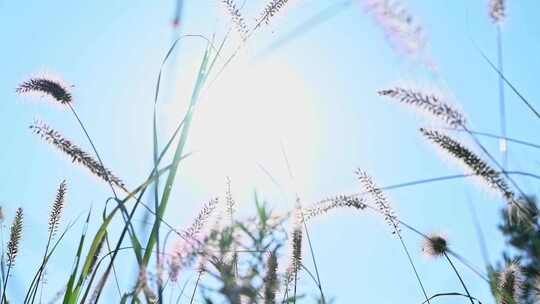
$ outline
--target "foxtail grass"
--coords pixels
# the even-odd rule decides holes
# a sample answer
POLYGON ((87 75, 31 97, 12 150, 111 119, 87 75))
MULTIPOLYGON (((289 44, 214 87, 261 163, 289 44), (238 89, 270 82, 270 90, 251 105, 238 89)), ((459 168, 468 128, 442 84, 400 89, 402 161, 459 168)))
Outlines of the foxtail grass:
POLYGON ((249 30, 247 25, 238 7, 234 0, 221 0, 221 2, 230 17, 232 22, 244 42, 247 38, 249 30))
POLYGON ((402 103, 413 107, 429 114, 435 118, 447 124, 451 127, 458 128, 466 125, 466 120, 464 114, 463 114, 453 106, 443 99, 442 97, 435 94, 427 94, 418 90, 401 87, 396 87, 379 91, 378 94, 382 96, 386 96, 394 99, 402 103))
POLYGON ((22 82, 16 89, 16 93, 22 95, 27 95, 46 96, 59 103, 64 105, 71 104, 73 100, 72 94, 68 85, 63 81, 55 77, 48 75, 31 78, 22 82))
POLYGON ((192 223, 180 236, 181 237, 176 244, 169 263, 169 276, 172 281, 176 281, 180 270, 190 262, 189 259, 200 249, 204 242, 204 237, 202 233, 207 223, 213 214, 219 202, 218 198, 214 198, 204 205, 195 218, 192 223))
POLYGON ((422 248, 423 252, 426 256, 436 258, 444 255, 448 250, 448 242, 447 237, 441 234, 430 234, 428 238, 424 240, 422 248))
POLYGON ((375 203, 379 211, 383 216, 385 220, 392 230, 392 234, 396 235, 400 241, 403 251, 404 251, 411 266, 418 283, 427 303, 430 303, 428 296, 418 272, 403 238, 401 235, 400 221, 396 215, 388 200, 382 190, 376 185, 371 177, 364 170, 357 169, 356 172, 357 177, 360 182, 363 189, 375 203))
POLYGON ((512 204, 516 203, 515 195, 506 181, 503 175, 492 167, 463 144, 447 135, 435 130, 421 128, 420 130, 423 135, 435 145, 463 165, 467 172, 473 173, 488 189, 491 189, 498 193, 505 199, 508 204, 512 204))
POLYGON ((44 123, 36 120, 30 127, 30 128, 35 134, 40 136, 43 140, 50 144, 71 158, 72 162, 80 164, 91 172, 95 176, 107 182, 110 182, 121 189, 126 189, 124 183, 108 169, 102 166, 100 162, 96 160, 83 150, 61 134, 44 123))
POLYGON ((6 251, 7 269, 5 278, 3 284, 3 289, 2 294, 0 300, 0 304, 7 303, 6 293, 6 289, 12 268, 15 266, 17 255, 18 257, 20 241, 22 237, 23 221, 23 208, 18 208, 14 219, 11 226, 10 233, 10 237, 8 242, 6 251))
POLYGON ((490 19, 491 17, 492 22, 499 24, 503 22, 506 16, 506 1, 504 0, 489 0, 488 7, 488 12, 490 19))
POLYGON ((267 257, 266 266, 266 271, 265 275, 263 279, 264 285, 264 304, 272 304, 276 303, 276 294, 279 283, 278 281, 277 272, 278 264, 277 255, 275 251, 271 251, 267 257))
POLYGON ((498 273, 497 278, 497 286, 500 296, 500 304, 515 304, 520 303, 521 298, 523 291, 523 287, 524 279, 522 271, 520 265, 515 261, 508 263, 502 271, 498 273))
POLYGON ((262 23, 268 24, 272 21, 270 20, 283 9, 285 8, 289 1, 290 0, 272 0, 268 3, 267 3, 259 19, 259 24, 262 23))
POLYGON ((366 208, 365 199, 355 196, 339 195, 334 197, 315 203, 308 207, 304 207, 303 214, 303 220, 306 221, 319 216, 327 214, 331 210, 343 208, 351 208, 359 210, 363 210, 366 208))
POLYGON ((406 54, 410 56, 416 56, 425 48, 427 41, 423 27, 416 21, 417 19, 406 7, 403 1, 398 0, 394 1, 382 0, 365 0, 365 11, 372 16, 375 21, 382 29, 387 39, 395 50, 406 54))

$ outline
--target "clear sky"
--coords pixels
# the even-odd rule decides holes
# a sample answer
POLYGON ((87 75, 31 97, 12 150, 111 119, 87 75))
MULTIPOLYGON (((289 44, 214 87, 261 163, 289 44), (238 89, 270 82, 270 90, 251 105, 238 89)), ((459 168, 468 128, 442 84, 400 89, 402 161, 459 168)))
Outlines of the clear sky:
MULTIPOLYGON (((398 84, 412 84, 444 91, 465 111, 473 130, 499 133, 497 77, 474 48, 472 39, 495 61, 496 31, 487 14, 487 0, 432 1, 410 0, 407 5, 429 36, 425 56, 437 66, 436 73, 391 48, 379 26, 364 12, 361 0, 355 1, 321 23, 308 23, 308 30, 301 26, 336 2, 319 0, 296 0, 291 7, 253 37, 203 99, 197 111, 187 149, 195 153, 181 168, 166 221, 183 228, 207 199, 224 193, 226 175, 231 177, 235 196, 242 201, 239 212, 242 216, 252 212, 251 193, 255 187, 277 211, 291 208, 293 193, 297 192, 307 204, 337 194, 360 192, 353 172, 357 167, 367 170, 381 186, 457 173, 461 170, 439 157, 421 137, 417 128, 433 123, 376 94, 377 90, 398 84), (290 162, 293 178, 289 176, 283 152, 290 162), (272 181, 262 168, 268 171, 277 182, 272 181)), ((0 1, 0 35, 2 42, 0 85, 0 166, 1 170, 0 201, 8 221, 20 205, 26 213, 22 247, 9 294, 23 294, 28 276, 37 266, 46 237, 47 213, 58 183, 66 177, 70 186, 66 222, 93 208, 100 211, 109 193, 107 187, 35 138, 27 128, 34 118, 42 119, 85 148, 89 147, 69 112, 43 101, 17 97, 14 90, 18 83, 33 74, 45 71, 57 74, 74 86, 75 104, 106 164, 132 187, 144 180, 151 168, 151 128, 154 87, 161 61, 175 36, 170 25, 176 1, 5 1, 0 1)), ((381 218, 369 212, 357 213, 342 210, 314 222, 309 226, 325 294, 336 298, 336 303, 421 303, 423 298, 399 244, 381 218)), ((505 243, 496 228, 504 202, 468 182, 459 180, 388 191, 388 196, 399 217, 424 232, 445 232, 453 249, 483 270, 483 261, 467 199, 474 205, 485 235, 490 261, 496 262, 505 243)), ((540 66, 540 22, 537 17, 539 3, 534 0, 508 1, 508 16, 502 27, 505 74, 535 106, 540 96, 537 73, 540 66)), ((195 38, 183 40, 167 68, 159 111, 161 143, 181 119, 205 43, 195 38)), ((186 0, 181 33, 223 37, 228 20, 220 13, 218 0, 186 0)), ((428 260, 420 254, 420 238, 404 230, 404 235, 429 293, 461 290, 458 280, 443 261, 428 260)), ((514 94, 507 90, 508 136, 540 143, 536 130, 540 124, 514 94)), ((79 221, 50 265, 47 300, 67 281, 73 258, 73 246, 82 227, 79 221)), ((538 172, 535 149, 509 144, 509 169, 538 172)), ((461 265, 457 265, 472 293, 484 303, 493 303, 487 284, 461 265)), ((266 1, 247 0, 248 22, 252 21, 266 1)), ((529 194, 538 191, 533 179, 516 178, 529 194)), ((484 138, 485 145, 498 156, 498 141, 484 138)), ((314 292, 307 277, 302 282, 308 292, 314 292)), ((115 292, 107 295, 115 303, 115 292)), ((437 303, 456 303, 452 299, 437 303)), ((93 223, 100 221, 96 212, 93 223)))

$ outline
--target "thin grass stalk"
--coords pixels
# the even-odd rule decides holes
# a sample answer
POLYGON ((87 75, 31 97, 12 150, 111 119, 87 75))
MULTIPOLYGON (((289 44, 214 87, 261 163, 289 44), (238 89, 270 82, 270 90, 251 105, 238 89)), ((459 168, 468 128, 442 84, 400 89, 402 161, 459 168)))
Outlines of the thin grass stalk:
MULTIPOLYGON (((64 207, 66 190, 67 185, 64 179, 59 186, 56 197, 52 206, 52 209, 49 218, 49 233, 42 262, 38 270, 39 275, 38 276, 31 299, 30 303, 34 303, 36 294, 40 284, 40 281, 43 275, 47 261, 47 256, 51 242, 58 227, 62 211, 64 207)), ((24 304, 27 300, 27 297, 25 297, 24 304)), ((31 284, 30 289, 33 288, 31 284)))
MULTIPOLYGON (((187 140, 191 123, 193 111, 193 107, 196 103, 199 93, 200 88, 204 80, 208 61, 209 52, 208 47, 201 63, 198 76, 189 107, 186 115, 186 119, 180 135, 180 140, 177 146, 175 153, 172 167, 166 182, 164 191, 161 198, 158 211, 158 215, 161 217, 164 215, 171 192, 173 184, 175 179, 180 157, 183 155, 183 150, 187 140)), ((156 236, 158 232, 160 222, 156 219, 154 223, 152 231, 148 241, 143 259, 143 265, 147 266, 152 250, 156 243, 156 236)))
POLYGON ((400 231, 399 221, 394 212, 390 206, 386 197, 380 188, 378 188, 371 178, 366 172, 357 169, 356 173, 358 178, 366 192, 372 197, 381 213, 384 216, 385 220, 393 230, 393 234, 397 235, 397 236, 400 241, 402 248, 406 255, 409 263, 411 266, 425 299, 429 302, 428 296, 419 274, 414 263, 400 231))
POLYGON ((487 56, 471 37, 469 34, 469 39, 477 51, 486 62, 501 78, 504 82, 511 90, 526 106, 536 117, 536 118, 540 119, 540 113, 536 109, 531 103, 531 102, 524 97, 520 92, 506 77, 487 56))
MULTIPOLYGON (((69 102, 67 105, 76 119, 80 126, 85 136, 88 140, 101 166, 105 168, 104 164, 95 145, 86 128, 82 121, 73 107, 69 102)), ((134 227, 129 223, 127 223, 127 211, 122 207, 121 212, 125 224, 130 225, 131 230, 130 235, 132 239, 136 238, 134 227)), ((112 183, 111 178, 105 170, 105 176, 107 183, 108 183, 115 198, 118 199, 118 197, 112 183)), ((119 287, 118 277, 116 273, 116 270, 113 266, 113 271, 117 288, 119 295, 121 295, 120 286, 119 287)), ((110 250, 110 244, 108 234, 105 235, 106 241, 107 249, 110 250)), ((129 192, 124 186, 119 187, 126 192, 129 192)))
MULTIPOLYGON (((505 138, 507 133, 506 126, 506 111, 505 98, 504 81, 501 76, 504 73, 503 64, 502 33, 500 24, 498 22, 496 26, 497 32, 497 47, 498 69, 502 73, 498 75, 498 85, 499 103, 500 125, 501 134, 503 138, 505 138)), ((506 170, 508 167, 508 149, 506 139, 500 139, 500 150, 502 158, 502 167, 506 170)))
MULTIPOLYGON (((491 133, 475 131, 469 129, 468 133, 472 133, 472 134, 496 139, 503 140, 507 142, 511 142, 525 146, 531 147, 533 148, 540 149, 540 145, 535 143, 518 139, 509 137, 505 137, 491 133)), ((449 128, 448 128, 443 128, 441 129, 452 131, 463 132, 468 132, 463 129, 449 128)))
MULTIPOLYGON (((165 169, 162 169, 150 177, 134 191, 130 192, 128 196, 121 201, 118 201, 118 205, 104 218, 102 223, 95 236, 90 249, 79 279, 80 284, 78 288, 80 288, 85 279, 88 274, 88 270, 93 262, 93 255, 99 246, 108 226, 116 213, 122 207, 120 206, 139 193, 139 198, 136 203, 141 203, 140 199, 144 193, 144 191, 149 185, 153 183, 156 177, 169 170, 169 166, 165 169)), ((114 260, 118 253, 118 249, 128 229, 125 224, 117 244, 117 248, 113 251, 114 253, 109 264, 100 281, 94 293, 94 300, 99 300, 102 290, 110 272, 113 267, 114 260)), ((134 209, 132 209, 129 220, 130 222, 134 213, 134 209)), ((90 288, 91 286, 86 287, 90 288)))
POLYGON ((445 250, 443 253, 443 254, 446 259, 452 268, 458 278, 468 297, 471 303, 472 304, 474 304, 473 299, 473 298, 468 290, 468 289, 461 276, 453 263, 446 252, 445 250))

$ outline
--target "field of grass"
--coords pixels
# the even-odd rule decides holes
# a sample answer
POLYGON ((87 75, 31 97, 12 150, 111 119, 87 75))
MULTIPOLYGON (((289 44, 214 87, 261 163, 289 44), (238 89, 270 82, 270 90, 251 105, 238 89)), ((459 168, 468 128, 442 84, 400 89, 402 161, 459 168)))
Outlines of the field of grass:
MULTIPOLYGON (((112 23, 102 38, 87 24, 61 25, 67 38, 90 28, 91 38, 79 37, 76 45, 98 45, 105 54, 93 56, 90 50, 65 51, 51 39, 44 48, 38 64, 20 80, 4 75, 2 86, 18 100, 1 108, 6 146, 0 164, 5 167, 0 210, 1 260, 0 303, 396 303, 397 298, 406 303, 540 303, 540 221, 535 195, 539 178, 535 156, 540 145, 534 143, 540 108, 529 96, 534 96, 536 57, 515 59, 522 48, 532 57, 538 47, 535 40, 506 43, 507 23, 517 22, 509 11, 520 6, 517 1, 485 0, 480 5, 457 1, 448 7, 466 13, 445 21, 445 5, 424 1, 382 0, 306 1, 294 0, 220 0, 200 2, 176 0, 165 6, 173 19, 165 35, 146 23, 154 18, 153 4, 136 2, 131 9, 110 5, 129 26, 112 23), (474 28, 480 24, 492 30, 477 40, 476 33, 456 30, 459 41, 444 38, 447 28, 474 28), (60 65, 82 61, 90 61, 84 71, 64 73, 60 65), (169 36, 149 52, 136 52, 155 36, 169 36), (518 77, 515 66, 525 65, 526 76, 518 77), (28 124, 22 139, 17 131, 7 131, 28 124), (467 63, 448 55, 466 53, 467 63), (94 60, 101 70, 97 75, 90 72, 94 60), (20 121, 36 114, 46 114, 31 121, 20 121), (117 46, 124 41, 139 42, 135 45, 117 46), (44 64, 56 73, 39 70, 44 64), (32 146, 25 140, 34 136, 32 146)), ((92 14, 79 13, 104 30, 92 14)), ((5 63, 13 70, 24 58, 5 63)), ((533 27, 522 30, 537 41, 533 27)), ((521 19, 535 15, 523 9, 521 19)), ((533 0, 527 8, 540 8, 533 0)), ((67 12, 77 4, 66 4, 67 12)))

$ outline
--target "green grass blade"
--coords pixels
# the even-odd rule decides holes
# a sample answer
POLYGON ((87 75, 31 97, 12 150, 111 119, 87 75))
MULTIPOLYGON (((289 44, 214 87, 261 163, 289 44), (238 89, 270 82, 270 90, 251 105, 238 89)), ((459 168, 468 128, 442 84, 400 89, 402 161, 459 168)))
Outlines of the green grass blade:
POLYGON ((83 232, 81 236, 76 255, 76 261, 74 267, 67 284, 63 302, 65 304, 75 303, 76 299, 76 295, 75 298, 72 290, 78 270, 79 263, 81 258, 82 252, 83 247, 88 227, 92 209, 90 209, 87 216, 85 223, 85 227, 83 228, 83 232))

